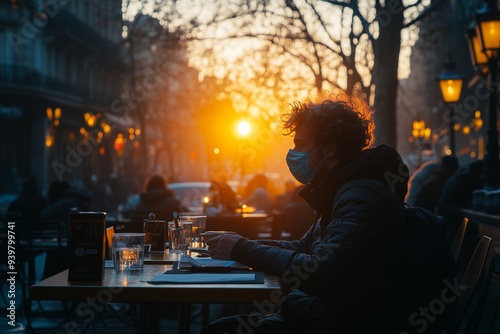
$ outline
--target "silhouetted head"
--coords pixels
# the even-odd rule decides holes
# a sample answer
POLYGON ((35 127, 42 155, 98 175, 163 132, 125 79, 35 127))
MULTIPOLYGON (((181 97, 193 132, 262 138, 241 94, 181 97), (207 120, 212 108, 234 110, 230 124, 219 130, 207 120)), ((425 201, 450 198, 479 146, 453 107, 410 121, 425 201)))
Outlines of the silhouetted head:
POLYGON ((470 163, 468 166, 469 171, 476 175, 479 175, 483 173, 483 162, 482 160, 478 160, 470 163))
POLYGON ((262 188, 267 189, 268 185, 268 179, 265 175, 261 174, 256 174, 258 175, 255 175, 252 181, 255 188, 262 188))
POLYGON ((448 177, 455 175, 459 167, 458 159, 453 155, 447 155, 442 158, 442 159, 437 169, 436 168, 436 173, 444 175, 448 177))
POLYGON ((25 195, 39 195, 40 193, 40 191, 35 178, 30 176, 30 177, 27 178, 22 187, 22 194, 25 195))
POLYGON ((145 184, 145 191, 148 191, 154 189, 167 189, 167 182, 165 178, 165 177, 160 174, 153 174, 153 175, 149 177, 145 184))
POLYGON ((49 204, 52 204, 56 202, 63 197, 63 195, 70 187, 69 183, 65 180, 61 181, 53 181, 50 186, 48 192, 48 200, 49 204))
POLYGON ((442 166, 448 169, 453 169, 457 170, 459 167, 458 159, 453 155, 447 155, 442 158, 441 163, 442 166))

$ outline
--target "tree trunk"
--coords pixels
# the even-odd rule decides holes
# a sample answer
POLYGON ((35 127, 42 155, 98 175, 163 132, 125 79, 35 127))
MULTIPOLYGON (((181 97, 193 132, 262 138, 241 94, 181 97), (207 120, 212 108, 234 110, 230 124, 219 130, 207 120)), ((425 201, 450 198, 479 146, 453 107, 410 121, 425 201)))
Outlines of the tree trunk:
POLYGON ((398 68, 401 39, 401 31, 404 19, 403 14, 403 4, 396 8, 392 7, 390 11, 384 7, 378 11, 377 17, 379 24, 379 38, 375 41, 374 50, 375 63, 373 71, 373 81, 375 85, 374 118, 376 127, 375 132, 375 143, 386 143, 396 147, 397 141, 396 114, 396 105, 398 82, 398 68))

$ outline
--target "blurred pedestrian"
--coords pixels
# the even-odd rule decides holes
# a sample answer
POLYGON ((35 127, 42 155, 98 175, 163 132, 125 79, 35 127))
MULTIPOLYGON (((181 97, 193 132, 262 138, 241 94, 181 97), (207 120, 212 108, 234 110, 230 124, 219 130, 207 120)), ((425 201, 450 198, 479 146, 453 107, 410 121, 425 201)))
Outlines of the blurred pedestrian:
MULTIPOLYGON (((465 216, 460 209, 472 208, 473 190, 482 189, 484 180, 483 163, 480 159, 469 164, 468 167, 461 170, 447 181, 442 192, 438 205, 438 212, 445 218, 445 222, 447 226, 446 235, 451 246, 462 221, 465 216)), ((476 246, 478 239, 478 227, 476 223, 469 222, 466 229, 461 252, 461 256, 467 263, 476 246)))
POLYGON ((167 182, 165 177, 160 174, 154 174, 149 177, 144 186, 144 192, 140 194, 140 200, 136 207, 133 217, 131 232, 143 232, 143 220, 148 218, 149 213, 154 213, 157 220, 163 220, 168 221, 173 220, 173 213, 187 210, 175 197, 175 193, 167 187, 167 182))
POLYGON ((40 213, 47 205, 47 201, 41 194, 37 183, 35 177, 28 177, 22 186, 22 190, 20 194, 9 206, 7 212, 11 214, 19 214, 21 219, 37 219, 40 213))
POLYGON ((222 175, 219 175, 214 178, 211 181, 210 191, 214 194, 217 193, 218 195, 218 199, 219 203, 216 204, 222 204, 222 211, 227 212, 233 212, 238 206, 238 202, 235 193, 227 183, 228 182, 228 178, 222 175))
POLYGON ((421 190, 423 185, 426 181, 433 173, 438 167, 438 162, 434 161, 429 161, 421 165, 418 169, 414 171, 409 180, 408 191, 407 195, 404 201, 411 206, 415 206, 415 200, 417 195, 421 190))
POLYGON ((269 181, 267 177, 262 174, 256 174, 249 183, 245 189, 245 193, 247 196, 242 202, 242 203, 255 208, 259 212, 269 213, 271 210, 271 201, 268 190, 269 181))
POLYGON ((284 231, 290 234, 288 240, 300 240, 304 236, 314 223, 315 212, 307 203, 303 198, 299 196, 299 190, 303 187, 295 187, 289 202, 283 209, 282 212, 285 216, 284 231))
POLYGON ((93 194, 82 186, 73 186, 64 180, 62 181, 55 181, 49 186, 48 198, 49 204, 40 214, 40 219, 53 219, 62 221, 68 223, 70 211, 91 211, 91 202, 93 194))
POLYGON ((276 199, 273 204, 273 210, 277 210, 277 211, 281 212, 285 206, 291 203, 292 199, 296 193, 296 183, 292 180, 288 179, 285 183, 285 191, 281 194, 276 197, 276 199))
POLYGON ((425 182, 416 197, 414 205, 435 213, 437 212, 437 208, 442 191, 448 179, 453 176, 457 172, 459 165, 457 158, 453 155, 448 155, 443 157, 440 163, 431 176, 425 182))
POLYGON ((110 184, 101 179, 96 175, 91 175, 91 185, 90 189, 93 193, 92 206, 92 210, 97 211, 102 211, 108 213, 115 212, 117 208, 114 204, 112 190, 110 184))

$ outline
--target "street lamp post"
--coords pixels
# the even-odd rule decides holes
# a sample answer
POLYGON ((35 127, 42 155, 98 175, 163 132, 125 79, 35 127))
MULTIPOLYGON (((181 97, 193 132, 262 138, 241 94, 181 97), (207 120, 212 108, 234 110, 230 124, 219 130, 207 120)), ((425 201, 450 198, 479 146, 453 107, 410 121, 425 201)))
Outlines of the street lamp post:
POLYGON ((500 12, 497 7, 496 0, 487 0, 485 7, 476 13, 474 18, 476 34, 469 30, 467 34, 470 46, 471 56, 474 65, 488 64, 489 70, 489 102, 487 132, 486 154, 484 159, 485 185, 488 188, 497 188, 500 184, 500 166, 497 121, 497 88, 496 86, 500 45, 500 12))
POLYGON ((449 117, 448 121, 449 125, 449 131, 450 145, 451 155, 455 155, 456 151, 455 149, 454 120, 454 110, 452 104, 458 102, 460 99, 463 83, 463 77, 455 72, 455 68, 456 64, 449 57, 444 64, 445 70, 438 79, 439 83, 440 89, 444 103, 449 106, 449 117))

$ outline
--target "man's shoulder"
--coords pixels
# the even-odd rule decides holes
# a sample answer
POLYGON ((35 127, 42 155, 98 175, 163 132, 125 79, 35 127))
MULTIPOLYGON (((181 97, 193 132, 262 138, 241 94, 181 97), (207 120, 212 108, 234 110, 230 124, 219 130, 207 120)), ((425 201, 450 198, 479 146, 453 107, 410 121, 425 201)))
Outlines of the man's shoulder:
POLYGON ((379 180, 371 179, 355 179, 347 182, 340 188, 336 195, 336 201, 342 198, 358 197, 359 198, 368 198, 372 199, 377 198, 382 198, 393 193, 389 185, 379 180))

